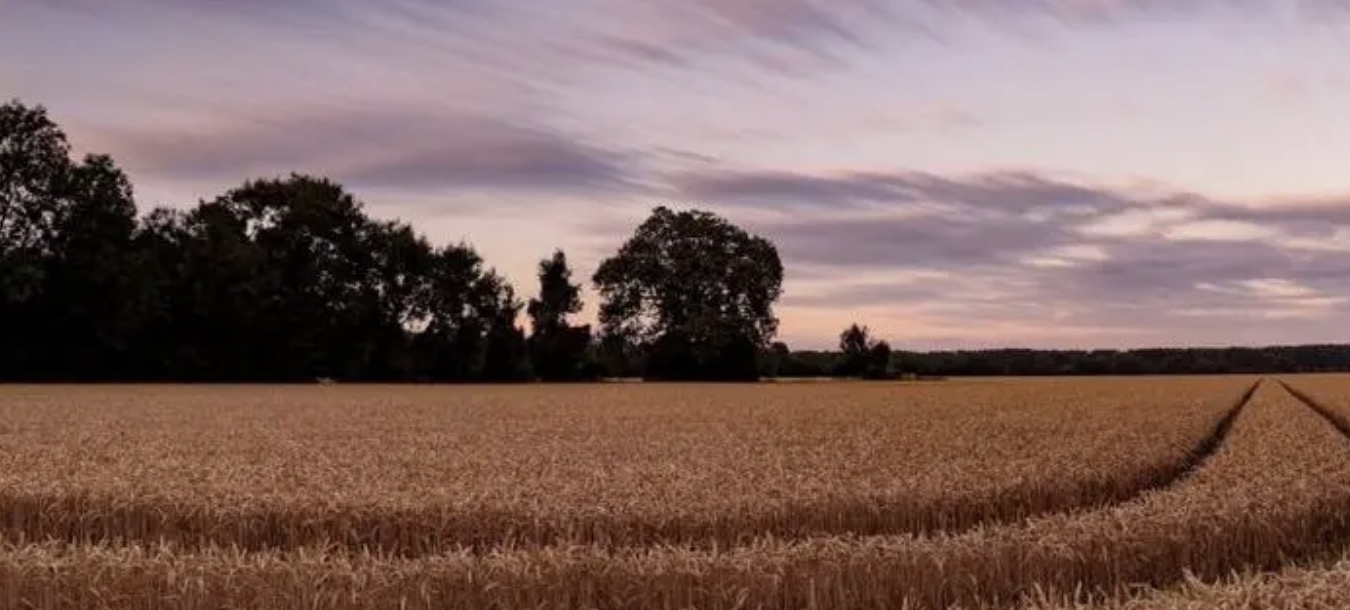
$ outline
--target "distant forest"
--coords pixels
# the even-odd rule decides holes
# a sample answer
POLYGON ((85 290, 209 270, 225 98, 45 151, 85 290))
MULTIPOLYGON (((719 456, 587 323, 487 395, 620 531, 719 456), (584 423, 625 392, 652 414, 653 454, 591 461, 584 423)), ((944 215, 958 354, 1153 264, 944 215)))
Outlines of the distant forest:
POLYGON ((836 352, 794 351, 778 340, 773 306, 781 295, 783 267, 774 244, 706 211, 657 208, 588 280, 600 296, 599 327, 574 323, 582 292, 563 251, 542 249, 534 298, 525 299, 466 243, 434 245, 405 223, 371 218, 341 184, 304 174, 250 181, 185 210, 162 208, 139 213, 128 177, 105 154, 73 159, 66 136, 41 107, 13 101, 0 106, 0 381, 400 382, 584 381, 610 377, 641 377, 653 380, 751 380, 763 377, 854 377, 883 379, 908 376, 1258 373, 1350 370, 1350 346, 1104 351, 995 350, 922 353, 897 351, 856 323, 841 331, 836 352))
MULTIPOLYGON (((894 352, 890 361, 891 374, 944 377, 967 376, 1062 376, 1097 375, 1255 374, 1335 372, 1350 371, 1350 345, 1326 345, 1208 348, 1158 348, 1127 350, 1088 350, 997 349, 968 351, 894 352)), ((829 375, 836 370, 842 357, 839 352, 799 351, 792 353, 779 374, 784 377, 829 375)))

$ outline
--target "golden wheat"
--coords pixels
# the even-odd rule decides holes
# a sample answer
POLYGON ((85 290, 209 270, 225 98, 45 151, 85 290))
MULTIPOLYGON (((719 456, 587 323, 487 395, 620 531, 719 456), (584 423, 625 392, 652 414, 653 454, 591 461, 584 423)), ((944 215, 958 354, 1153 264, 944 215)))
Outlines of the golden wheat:
MULTIPOLYGON (((0 600, 52 608, 705 608, 929 608, 1011 603, 1031 594, 1116 593, 1132 583, 1166 584, 1190 569, 1205 577, 1240 567, 1269 568, 1347 537, 1346 517, 1340 509, 1350 501, 1350 462, 1344 437, 1274 384, 1265 384, 1236 422, 1224 448, 1191 475, 1126 502, 959 531, 979 523, 943 515, 953 531, 917 535, 865 536, 837 532, 784 529, 800 536, 772 536, 775 493, 849 505, 873 482, 892 495, 908 491, 967 498, 985 488, 1019 491, 989 495, 995 507, 1064 493, 1087 480, 1124 481, 1168 454, 1174 467, 1232 404, 1248 379, 1203 379, 955 384, 936 388, 857 384, 785 389, 631 387, 568 390, 600 402, 521 406, 518 390, 475 389, 477 405, 413 403, 391 408, 421 424, 454 422, 475 432, 458 438, 476 452, 509 447, 533 456, 595 447, 598 429, 616 436, 584 456, 597 468, 626 463, 661 473, 654 455, 670 460, 659 484, 635 491, 581 482, 593 503, 630 518, 672 519, 686 536, 702 521, 676 494, 685 492, 698 510, 716 510, 739 545, 710 548, 633 537, 616 546, 579 536, 527 545, 504 535, 493 546, 399 558, 342 543, 257 550, 137 530, 144 522, 127 522, 120 541, 106 504, 69 505, 73 515, 41 515, 4 529, 9 542, 0 556, 0 600), (733 478, 741 476, 721 504, 699 493, 699 485, 733 478), (510 422, 531 441, 514 444, 499 421, 510 422), (25 541, 36 532, 56 533, 52 542, 25 541), (79 529, 92 522, 105 534, 91 536, 79 529), (150 545, 156 534, 172 542, 150 545)), ((103 474, 114 473, 158 499, 184 494, 170 510, 196 507, 224 531, 211 540, 236 540, 227 512, 257 501, 271 509, 309 500, 311 517, 376 491, 360 488, 325 504, 303 451, 334 436, 333 421, 351 426, 349 439, 416 440, 403 423, 359 416, 377 389, 336 392, 324 407, 298 405, 293 389, 198 417, 188 406, 232 395, 227 389, 204 389, 171 398, 178 407, 102 403, 107 413, 129 413, 139 427, 100 418, 84 407, 40 411, 52 399, 35 391, 11 393, 4 434, 32 442, 6 445, 35 450, 45 422, 56 421, 93 434, 100 426, 123 436, 115 446, 75 443, 49 452, 103 474), (296 443, 248 454, 260 470, 231 479, 219 468, 243 464, 219 452, 261 439, 296 443), (177 445, 199 446, 208 457, 177 456, 205 470, 177 472, 145 461, 177 445), (284 464, 290 466, 295 495, 259 496, 284 464), (127 440, 175 430, 136 458, 125 456, 127 440)), ((596 528, 614 523, 566 506, 580 501, 566 465, 530 474, 506 455, 490 467, 516 466, 511 475, 480 479, 478 491, 509 481, 556 485, 534 507, 541 518, 551 509, 596 528)), ((48 490, 68 494, 97 477, 74 467, 48 490)), ((296 516, 277 512, 271 537, 304 525, 296 516)), ((41 466, 31 471, 5 471, 9 483, 40 478, 41 466)), ((416 465, 439 464, 454 478, 456 463, 441 456, 416 465)), ((396 482, 365 479, 374 489, 397 490, 396 482)), ((359 469, 360 451, 334 458, 359 469)), ((503 518, 490 512, 482 527, 503 518)), ((458 459, 468 449, 445 449, 458 459)), ((385 477, 400 472, 385 462, 385 477)))
POLYGON ((167 388, 9 389, 0 396, 0 522, 11 536, 93 543, 166 540, 190 546, 232 545, 251 550, 331 545, 413 556, 471 546, 479 551, 569 543, 617 547, 659 543, 726 547, 767 535, 788 539, 833 533, 880 534, 962 529, 984 522, 1009 522, 1040 513, 1121 501, 1174 480, 1187 468, 1190 456, 1250 381, 1215 378, 1178 382, 1146 380, 1008 382, 924 385, 835 384, 698 387, 647 385, 510 388, 167 388))
POLYGON ((1136 597, 1103 604, 1090 604, 1042 599, 1026 604, 1025 610, 1319 610, 1343 610, 1350 602, 1350 554, 1327 563, 1288 567, 1276 572, 1235 574, 1217 581, 1188 578, 1184 585, 1174 589, 1143 593, 1136 597))

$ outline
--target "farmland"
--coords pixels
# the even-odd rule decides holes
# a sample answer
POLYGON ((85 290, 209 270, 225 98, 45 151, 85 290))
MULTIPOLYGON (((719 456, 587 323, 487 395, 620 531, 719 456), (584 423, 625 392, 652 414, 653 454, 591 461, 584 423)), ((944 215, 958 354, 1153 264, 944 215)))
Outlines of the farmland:
POLYGON ((1142 595, 1140 585, 1168 589, 1192 576, 1204 582, 1336 555, 1350 536, 1350 445, 1336 423, 1350 408, 1341 398, 1350 378, 1313 376, 1259 381, 1253 377, 1063 379, 693 386, 639 384, 487 387, 283 386, 12 387, 0 389, 0 600, 3 607, 344 608, 915 608, 1103 605, 1184 604, 1215 587, 1266 587, 1307 578, 1293 572, 1142 595))
POLYGON ((1350 596, 1350 555, 1317 565, 1293 566, 1276 572, 1240 574, 1210 582, 1192 578, 1176 588, 1095 606, 1078 603, 1040 600, 1026 607, 1035 610, 1205 610, 1237 608, 1258 608, 1266 610, 1337 610, 1344 607, 1350 596))

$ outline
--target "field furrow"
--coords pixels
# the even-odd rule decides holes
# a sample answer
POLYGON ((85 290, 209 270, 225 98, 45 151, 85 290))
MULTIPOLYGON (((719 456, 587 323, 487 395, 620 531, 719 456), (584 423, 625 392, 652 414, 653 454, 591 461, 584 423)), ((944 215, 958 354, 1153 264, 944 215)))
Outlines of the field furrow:
POLYGON ((1334 406, 1329 403, 1324 403, 1321 399, 1298 388, 1281 379, 1280 384, 1295 397, 1321 416, 1330 424, 1350 439, 1350 417, 1346 417, 1350 411, 1346 405, 1350 403, 1343 401, 1334 406))
POLYGON ((1162 387, 1148 380, 908 386, 889 384, 802 384, 789 387, 701 388, 693 401, 679 388, 658 386, 563 388, 540 404, 521 404, 521 392, 493 388, 423 394, 401 388, 393 401, 376 389, 274 389, 274 396, 217 388, 159 396, 139 390, 54 406, 47 397, 16 394, 0 409, 0 526, 9 538, 107 544, 171 542, 184 548, 222 546, 252 550, 336 547, 412 557, 466 548, 476 552, 571 544, 614 548, 661 544, 703 549, 741 545, 762 537, 796 539, 835 534, 868 535, 960 531, 983 524, 1016 522, 1036 515, 1119 503, 1174 483, 1217 447, 1242 402, 1249 380, 1199 379, 1162 387))

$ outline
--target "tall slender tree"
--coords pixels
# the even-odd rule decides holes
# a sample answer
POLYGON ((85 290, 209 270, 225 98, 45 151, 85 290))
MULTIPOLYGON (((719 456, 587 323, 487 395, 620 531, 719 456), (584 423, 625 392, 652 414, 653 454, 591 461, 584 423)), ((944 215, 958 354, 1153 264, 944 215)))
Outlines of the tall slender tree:
POLYGON ((568 317, 581 311, 583 304, 580 298, 581 287, 574 283, 565 253, 558 249, 550 258, 541 260, 538 267, 539 295, 529 301, 527 310, 532 328, 529 344, 530 357, 534 374, 544 381, 562 381, 577 380, 595 376, 591 340, 590 325, 572 326, 568 317))

